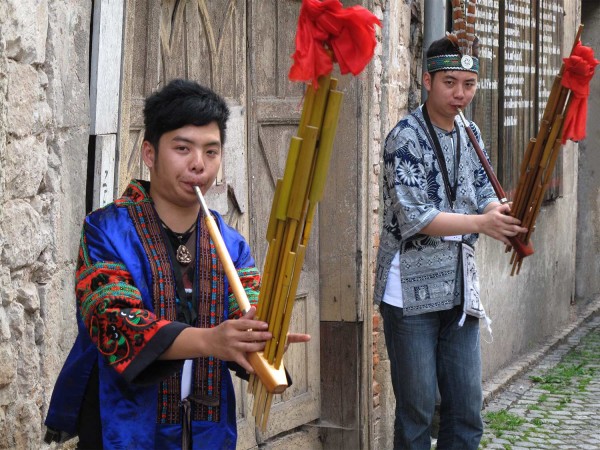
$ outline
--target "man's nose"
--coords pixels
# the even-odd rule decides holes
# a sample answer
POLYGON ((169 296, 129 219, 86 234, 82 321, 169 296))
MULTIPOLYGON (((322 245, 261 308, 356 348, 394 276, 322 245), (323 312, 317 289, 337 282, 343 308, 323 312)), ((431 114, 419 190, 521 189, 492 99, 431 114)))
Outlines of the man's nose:
POLYGON ((457 85, 455 89, 455 97, 459 98, 463 98, 465 93, 464 87, 460 85, 457 85))
POLYGON ((204 168, 203 152, 198 150, 194 150, 196 151, 191 152, 191 167, 190 165, 191 170, 192 170, 196 172, 202 172, 204 168))

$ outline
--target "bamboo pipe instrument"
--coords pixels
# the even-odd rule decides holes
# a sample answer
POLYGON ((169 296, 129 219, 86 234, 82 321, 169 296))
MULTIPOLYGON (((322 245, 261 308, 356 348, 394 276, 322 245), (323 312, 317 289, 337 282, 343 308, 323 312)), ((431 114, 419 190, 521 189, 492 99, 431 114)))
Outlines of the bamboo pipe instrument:
MULTIPOLYGON (((528 192, 531 192, 533 181, 530 174, 535 172, 538 168, 547 139, 554 125, 556 115, 564 112, 567 98, 568 90, 562 86, 561 82, 565 67, 564 62, 554 80, 541 122, 540 128, 535 139, 532 139, 534 146, 531 152, 527 151, 522 162, 518 186, 515 194, 515 198, 512 213, 516 218, 525 212, 522 203, 528 192)), ((574 44, 572 48, 573 50, 580 38, 584 25, 580 25, 577 32, 574 44)))
MULTIPOLYGON (((508 203, 507 197, 494 172, 478 142, 472 130, 468 121, 460 108, 457 108, 460 117, 464 125, 470 140, 494 190, 501 204, 505 204, 508 203)), ((534 251, 532 246, 523 242, 515 236, 508 238, 513 248, 517 253, 523 257, 531 255, 534 251)))
MULTIPOLYGON (((291 319, 298 286, 317 204, 322 197, 331 156, 343 94, 337 90, 337 80, 328 75, 319 77, 319 89, 307 88, 297 134, 291 140, 283 178, 277 181, 266 237, 269 245, 265 261, 265 272, 259 296, 257 317, 268 322, 274 338, 267 343, 263 354, 268 364, 276 368, 281 365, 285 347, 285 342, 291 319)), ((268 392, 252 378, 249 385, 255 399, 253 410, 257 426, 264 430, 274 395, 268 392)))
MULTIPOLYGON (((217 225, 208 208, 199 186, 193 186, 202 208, 205 222, 208 230, 233 292, 240 309, 245 314, 250 310, 251 306, 236 269, 232 261, 217 225)), ((275 368, 268 364, 265 358, 258 352, 248 353, 248 359, 256 373, 268 392, 277 393, 283 392, 287 387, 287 378, 283 366, 275 368)))
MULTIPOLYGON (((521 165, 519 179, 515 193, 515 200, 510 214, 520 219, 524 227, 528 228, 528 232, 517 236, 521 241, 528 244, 536 222, 544 197, 549 185, 556 161, 560 150, 563 130, 563 120, 569 108, 571 101, 570 90, 562 85, 562 79, 566 65, 563 62, 553 84, 536 138, 531 140, 521 165)), ((511 275, 518 274, 521 268, 523 256, 515 252, 512 256, 510 262, 513 266, 511 275)), ((577 32, 571 52, 572 53, 580 39, 584 25, 580 25, 577 32)))

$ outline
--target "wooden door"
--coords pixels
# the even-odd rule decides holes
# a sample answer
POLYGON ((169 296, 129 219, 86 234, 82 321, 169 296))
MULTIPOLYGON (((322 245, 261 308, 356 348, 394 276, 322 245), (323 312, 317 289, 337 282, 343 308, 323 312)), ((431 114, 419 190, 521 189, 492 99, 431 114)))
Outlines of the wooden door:
POLYGON ((131 178, 138 177, 147 179, 148 174, 141 159, 140 148, 143 138, 143 100, 150 94, 174 78, 191 79, 210 87, 226 98, 231 110, 221 172, 207 199, 211 207, 219 211, 244 234, 248 233, 247 222, 243 218, 247 202, 247 186, 245 156, 246 124, 246 71, 245 0, 224 0, 217 2, 206 0, 178 1, 136 1, 126 2, 126 16, 124 62, 119 130, 118 172, 117 179, 118 193, 122 192, 131 178))
MULTIPOLYGON (((249 0, 248 5, 248 23, 249 59, 248 71, 249 107, 249 138, 248 143, 250 240, 260 268, 264 263, 267 247, 265 239, 267 225, 276 180, 282 177, 287 155, 290 138, 296 133, 301 111, 304 85, 289 82, 287 76, 294 47, 294 38, 301 3, 296 0, 249 0)), ((291 331, 311 333, 312 341, 307 345, 291 346, 284 360, 285 365, 293 379, 293 385, 281 396, 276 396, 270 415, 267 433, 258 435, 258 441, 263 442, 271 436, 284 432, 320 417, 319 344, 319 263, 318 252, 319 230, 315 224, 310 240, 294 308, 291 331)))

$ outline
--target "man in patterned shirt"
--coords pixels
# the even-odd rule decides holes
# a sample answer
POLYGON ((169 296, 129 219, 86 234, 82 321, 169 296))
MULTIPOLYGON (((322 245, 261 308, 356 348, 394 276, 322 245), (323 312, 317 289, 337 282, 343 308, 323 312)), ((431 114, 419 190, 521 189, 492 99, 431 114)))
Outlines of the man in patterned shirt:
MULTIPOLYGON (((133 180, 121 198, 89 215, 83 226, 76 276, 78 337, 56 383, 46 422, 49 440, 75 435, 79 436, 78 448, 179 449, 235 449, 237 435, 234 391, 227 362, 233 362, 241 372, 252 372, 246 353, 260 351, 271 337, 266 323, 255 320, 255 307, 242 317, 201 215, 194 185, 206 193, 214 183, 220 166, 229 110, 224 100, 209 89, 190 81, 174 80, 146 100, 144 111, 145 129, 142 157, 150 173, 150 182, 133 180)), ((251 303, 256 303, 260 281, 248 244, 238 232, 226 224, 218 213, 212 212, 251 303)), ((306 342, 309 335, 290 334, 287 342, 306 342)))
MULTIPOLYGON (((508 215, 509 206, 500 204, 467 135, 465 127, 457 118, 457 108, 465 109, 476 93, 478 68, 477 44, 470 55, 462 55, 452 40, 446 37, 432 43, 427 53, 427 70, 422 79, 428 94, 426 102, 399 122, 386 138, 384 153, 383 198, 384 207, 383 224, 377 262, 377 275, 374 299, 384 320, 384 332, 391 365, 391 373, 396 402, 394 448, 428 450, 438 388, 441 396, 440 421, 437 449, 477 450, 483 429, 482 418, 481 366, 478 317, 464 314, 464 293, 478 287, 464 284, 477 278, 474 272, 463 278, 463 262, 469 256, 480 232, 507 244, 507 237, 526 231, 517 220, 508 215)), ((471 122, 471 127, 482 148, 483 144, 478 127, 471 122)))

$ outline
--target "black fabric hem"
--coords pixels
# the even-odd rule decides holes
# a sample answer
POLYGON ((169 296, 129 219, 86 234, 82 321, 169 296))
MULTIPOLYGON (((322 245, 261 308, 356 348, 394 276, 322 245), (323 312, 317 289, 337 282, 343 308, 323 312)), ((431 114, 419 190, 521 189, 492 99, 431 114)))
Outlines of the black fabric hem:
POLYGON ((159 360, 158 358, 164 353, 177 337, 184 329, 190 326, 179 322, 173 322, 161 328, 151 340, 145 346, 122 374, 125 380, 129 383, 144 385, 157 383, 161 380, 182 369, 184 360, 159 360))

